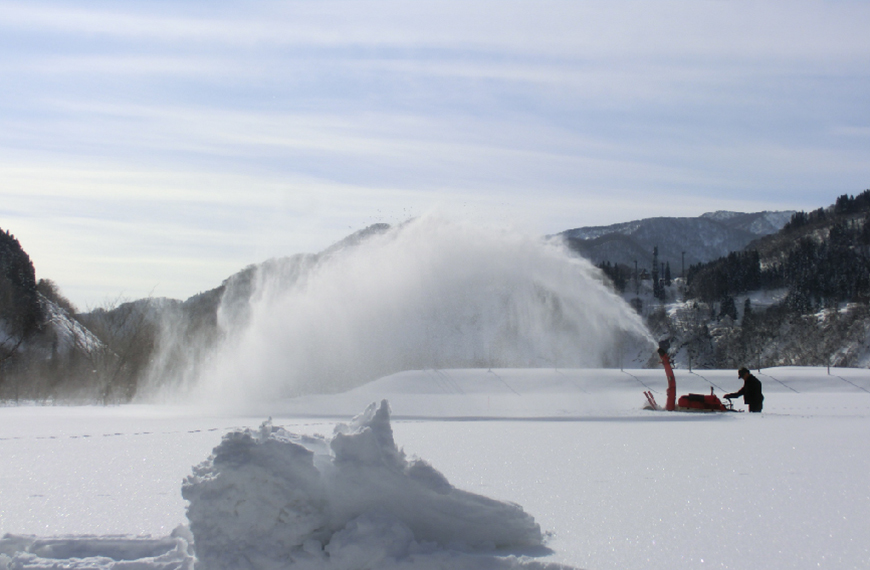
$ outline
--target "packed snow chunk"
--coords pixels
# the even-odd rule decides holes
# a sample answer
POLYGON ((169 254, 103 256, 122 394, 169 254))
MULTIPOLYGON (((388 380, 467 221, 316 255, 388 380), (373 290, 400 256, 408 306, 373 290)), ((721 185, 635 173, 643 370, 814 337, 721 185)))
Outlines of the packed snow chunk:
POLYGON ((420 459, 408 460, 394 442, 387 401, 372 405, 348 424, 338 425, 331 439, 297 436, 267 422, 257 431, 249 429, 227 434, 206 462, 198 465, 184 483, 182 493, 189 502, 188 513, 199 570, 229 570, 285 568, 291 563, 300 568, 331 568, 440 567, 440 562, 474 562, 470 567, 529 567, 528 563, 508 554, 511 549, 528 551, 543 546, 543 536, 539 525, 520 507, 456 489, 438 471, 420 459))
POLYGON ((314 453, 300 443, 303 439, 265 422, 258 432, 248 429, 227 434, 206 461, 195 467, 191 476, 187 477, 182 486, 182 496, 190 502, 187 511, 200 568, 236 570, 268 567, 270 561, 290 559, 309 542, 307 550, 317 550, 311 541, 323 541, 330 536, 327 498, 322 479, 313 462, 314 453))
POLYGON ((401 559, 410 551, 415 541, 412 531, 399 520, 385 510, 375 510, 350 521, 345 528, 335 533, 326 548, 334 565, 338 567, 353 567, 355 563, 359 568, 382 567, 389 560, 401 559))
POLYGON ((324 474, 330 489, 330 499, 337 525, 343 526, 352 519, 374 509, 384 509, 405 523, 412 531, 417 540, 430 541, 455 548, 476 550, 540 545, 543 539, 540 526, 518 506, 494 500, 454 488, 441 473, 420 459, 408 461, 395 444, 389 420, 389 407, 385 400, 379 407, 374 404, 348 425, 339 425, 331 444, 334 460, 324 474))

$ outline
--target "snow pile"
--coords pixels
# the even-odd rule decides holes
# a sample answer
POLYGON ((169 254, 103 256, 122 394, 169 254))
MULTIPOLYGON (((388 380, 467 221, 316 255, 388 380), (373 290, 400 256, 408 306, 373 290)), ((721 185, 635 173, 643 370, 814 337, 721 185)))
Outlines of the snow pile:
POLYGON ((193 570, 195 559, 189 551, 191 537, 186 527, 179 527, 168 537, 156 539, 141 537, 70 536, 66 537, 40 538, 29 536, 6 535, 0 538, 0 570, 48 570, 69 569, 92 570, 193 570))
POLYGON ((539 525, 517 505, 501 502, 454 488, 443 475, 421 459, 407 459, 394 442, 387 401, 374 404, 348 424, 339 424, 332 439, 295 435, 266 421, 258 430, 247 429, 226 434, 207 461, 199 464, 185 481, 181 493, 189 501, 188 516, 195 543, 198 570, 265 570, 292 567, 319 569, 386 568, 557 568, 533 562, 517 553, 547 553, 539 525))

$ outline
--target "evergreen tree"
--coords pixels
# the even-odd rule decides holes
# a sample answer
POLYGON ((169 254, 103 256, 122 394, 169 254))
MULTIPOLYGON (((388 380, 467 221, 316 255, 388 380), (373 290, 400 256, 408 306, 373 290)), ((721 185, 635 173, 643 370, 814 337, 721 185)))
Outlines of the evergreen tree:
POLYGON ((730 296, 726 296, 721 302, 720 306, 719 319, 723 318, 727 316, 736 322, 737 318, 737 310, 734 298, 730 296))
POLYGON ((625 291, 628 281, 628 273, 624 266, 611 264, 609 261, 606 261, 596 265, 610 280, 615 290, 621 293, 625 291))

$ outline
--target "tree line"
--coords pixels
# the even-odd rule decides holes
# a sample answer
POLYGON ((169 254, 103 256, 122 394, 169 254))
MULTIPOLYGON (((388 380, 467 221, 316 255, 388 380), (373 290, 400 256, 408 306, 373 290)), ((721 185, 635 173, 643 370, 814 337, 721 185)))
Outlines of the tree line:
POLYGON ((789 290, 787 305, 796 312, 804 313, 840 302, 855 301, 866 302, 870 297, 870 189, 857 196, 842 195, 831 208, 817 210, 811 213, 797 212, 778 234, 769 238, 784 245, 762 257, 757 247, 741 252, 734 252, 709 263, 692 265, 687 272, 687 297, 706 302, 721 302, 731 297, 754 290, 785 288, 789 290))

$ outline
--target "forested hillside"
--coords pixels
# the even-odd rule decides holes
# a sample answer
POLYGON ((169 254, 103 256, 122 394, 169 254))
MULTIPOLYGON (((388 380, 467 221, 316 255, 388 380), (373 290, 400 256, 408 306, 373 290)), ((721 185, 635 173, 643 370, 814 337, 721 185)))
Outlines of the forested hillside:
POLYGON ((17 239, 7 231, 0 230, 0 362, 7 361, 24 340, 36 332, 40 326, 42 319, 42 314, 38 298, 34 267, 29 257, 21 247, 17 239))
POLYGON ((734 252, 713 262, 691 266, 687 274, 687 297, 709 302, 759 289, 787 288, 789 292, 789 303, 802 312, 840 302, 866 300, 870 291, 870 215, 870 190, 856 197, 842 195, 831 208, 817 210, 810 213, 797 212, 780 232, 752 243, 743 252, 734 252))
POLYGON ((126 309, 122 306, 113 308, 114 314, 127 316, 123 327, 101 326, 92 315, 76 315, 76 308, 61 293, 55 283, 47 279, 36 280, 34 265, 12 233, 0 231, 0 400, 67 400, 111 402, 128 401, 135 392, 137 376, 150 357, 149 346, 145 337, 141 319, 137 321, 136 311, 126 309), (132 355, 139 355, 138 362, 132 355))
POLYGON ((732 252, 712 262, 692 265, 677 286, 669 288, 667 302, 659 302, 647 307, 648 324, 660 337, 668 339, 679 362, 698 367, 734 367, 746 364, 759 367, 789 364, 806 365, 867 366, 870 362, 870 222, 870 190, 856 196, 842 195, 833 205, 810 212, 796 212, 780 232, 758 239, 739 252, 732 252))

